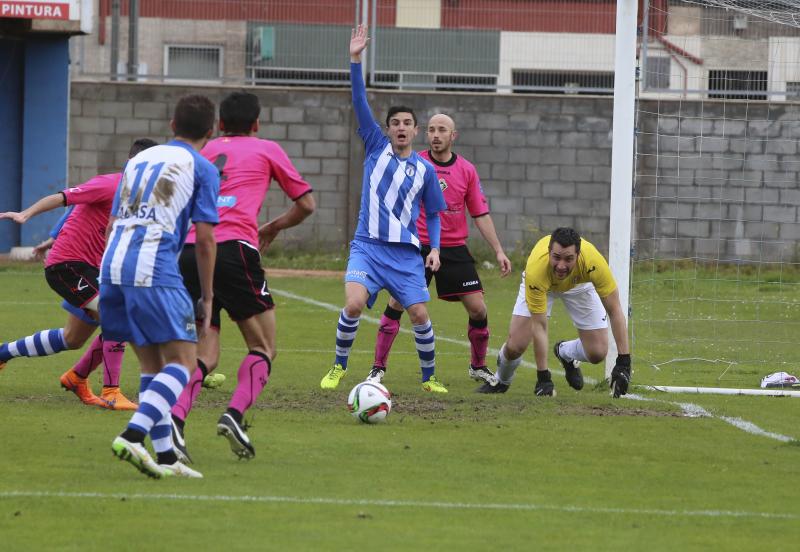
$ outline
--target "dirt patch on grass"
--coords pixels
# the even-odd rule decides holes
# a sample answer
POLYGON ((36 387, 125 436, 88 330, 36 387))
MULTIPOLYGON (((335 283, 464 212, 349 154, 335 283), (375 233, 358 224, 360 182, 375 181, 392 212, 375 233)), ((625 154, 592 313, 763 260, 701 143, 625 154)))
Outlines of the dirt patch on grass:
POLYGON ((561 406, 557 412, 563 415, 606 416, 623 416, 646 417, 683 417, 683 413, 678 411, 662 410, 655 410, 639 408, 627 408, 610 405, 571 405, 569 406, 561 406))

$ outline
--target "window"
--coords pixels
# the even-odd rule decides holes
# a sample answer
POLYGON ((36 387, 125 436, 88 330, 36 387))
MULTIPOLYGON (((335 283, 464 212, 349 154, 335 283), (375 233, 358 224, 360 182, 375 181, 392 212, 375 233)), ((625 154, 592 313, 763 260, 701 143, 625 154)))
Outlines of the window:
POLYGON ((190 45, 166 45, 165 50, 165 74, 167 78, 201 80, 220 80, 222 76, 222 47, 218 46, 190 45))
POLYGON ((645 69, 645 89, 670 89, 670 81, 671 59, 668 57, 647 57, 645 69))
POLYGON ((528 93, 579 94, 593 94, 608 95, 613 94, 614 82, 614 74, 610 72, 561 72, 526 70, 512 70, 512 89, 514 93, 528 93))
POLYGON ((786 82, 786 99, 790 101, 796 101, 800 100, 800 82, 786 82))
POLYGON ((767 100, 767 94, 747 93, 749 92, 767 91, 767 71, 718 70, 709 70, 709 98, 757 100, 767 100), (717 91, 716 94, 710 91, 717 91))
POLYGON ((496 76, 472 75, 436 75, 436 86, 435 90, 440 91, 482 92, 496 92, 496 76))

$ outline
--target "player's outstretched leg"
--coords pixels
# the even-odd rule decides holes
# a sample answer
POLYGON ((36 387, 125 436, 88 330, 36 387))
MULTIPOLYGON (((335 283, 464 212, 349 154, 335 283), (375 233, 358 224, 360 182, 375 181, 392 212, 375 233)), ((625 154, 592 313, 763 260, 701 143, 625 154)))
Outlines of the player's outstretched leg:
POLYGON ((366 381, 381 383, 386 373, 388 356, 394 341, 400 329, 400 321, 403 311, 395 309, 388 305, 381 317, 379 327, 376 338, 375 353, 375 358, 373 363, 373 367, 366 379, 366 381))
POLYGON ((469 369, 469 376, 476 381, 482 381, 486 383, 491 383, 494 379, 494 374, 486 367, 486 355, 490 336, 488 326, 488 318, 477 320, 470 318, 468 325, 468 338, 470 342, 471 358, 469 369))
POLYGON ((419 358, 422 375, 422 386, 423 390, 436 393, 448 393, 447 388, 434 376, 435 368, 435 337, 431 322, 428 320, 427 322, 413 326, 416 346, 419 358))
POLYGON ((69 348, 64 336, 64 328, 59 328, 40 331, 34 334, 12 341, 0 344, 0 363, 4 367, 7 362, 13 358, 23 356, 28 357, 47 356, 59 353, 69 348))
POLYGON ((149 476, 158 478, 175 474, 164 469, 151 458, 144 447, 144 439, 158 423, 159 428, 154 437, 166 446, 165 442, 170 442, 170 426, 167 416, 189 379, 189 372, 186 367, 176 363, 169 363, 156 375, 142 374, 140 400, 139 407, 130 420, 125 431, 112 443, 112 450, 116 456, 127 461, 149 476))
POLYGON ((102 362, 103 352, 103 344, 102 337, 98 334, 85 351, 75 366, 60 376, 60 381, 61 387, 65 390, 73 392, 84 404, 91 406, 103 406, 102 400, 93 393, 91 387, 88 382, 88 377, 97 367, 102 362))
POLYGON ((237 375, 238 382, 227 411, 222 416, 218 422, 218 434, 227 438, 231 447, 232 452, 240 458, 248 459, 255 456, 255 451, 246 432, 246 427, 242 422, 244 414, 255 402, 268 381, 271 371, 271 360, 266 354, 253 350, 244 358, 239 368, 237 375))
POLYGON ((496 359, 497 369, 493 380, 485 383, 475 391, 482 393, 488 394, 493 393, 505 393, 510 386, 517 368, 522 363, 522 356, 509 360, 505 342, 499 351, 496 359))
POLYGON ((336 354, 333 366, 322 379, 320 383, 320 387, 325 390, 333 390, 337 388, 341 379, 346 375, 347 365, 350 352, 357 333, 360 317, 351 318, 346 315, 344 310, 342 310, 337 324, 336 341, 336 354))
POLYGON ((205 363, 201 360, 197 358, 197 366, 188 382, 171 411, 171 433, 173 445, 179 460, 184 463, 193 463, 189 454, 184 436, 185 422, 192 408, 194 403, 202 388, 202 382, 208 374, 208 369, 205 363))
POLYGON ((103 340, 102 354, 104 367, 103 376, 103 388, 100 399, 104 401, 103 407, 112 410, 127 410, 132 411, 137 409, 138 405, 124 396, 119 387, 120 381, 121 368, 126 346, 124 342, 109 341, 103 340))

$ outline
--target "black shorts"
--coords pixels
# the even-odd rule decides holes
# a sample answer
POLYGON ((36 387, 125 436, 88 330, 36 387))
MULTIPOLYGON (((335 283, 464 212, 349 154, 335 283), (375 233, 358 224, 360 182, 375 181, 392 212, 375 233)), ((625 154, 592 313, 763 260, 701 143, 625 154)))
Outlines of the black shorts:
MULTIPOLYGON (((274 308, 274 303, 268 288, 259 251, 248 243, 234 240, 218 243, 214 279, 214 296, 211 326, 220 327, 220 312, 223 308, 233 321, 240 321, 274 308)), ((179 259, 179 264, 186 288, 195 303, 202 296, 196 262, 195 245, 186 244, 179 259)))
POLYGON ((98 279, 99 275, 99 269, 89 264, 78 261, 68 261, 45 267, 45 277, 50 287, 60 296, 75 307, 82 308, 98 295, 99 289, 98 279))
MULTIPOLYGON (((437 295, 439 299, 450 301, 460 301, 460 296, 484 291, 475 266, 475 262, 466 245, 453 247, 441 247, 440 252, 441 265, 438 271, 433 273, 426 267, 426 281, 429 285, 434 277, 436 281, 437 295)), ((430 252, 431 247, 424 244, 421 248, 421 254, 424 260, 430 252)))

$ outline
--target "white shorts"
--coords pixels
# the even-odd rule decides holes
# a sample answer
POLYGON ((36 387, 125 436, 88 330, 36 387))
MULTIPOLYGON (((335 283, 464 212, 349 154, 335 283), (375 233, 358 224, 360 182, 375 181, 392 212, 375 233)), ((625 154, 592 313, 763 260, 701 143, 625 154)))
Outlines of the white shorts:
MULTIPOLYGON (((586 330, 603 329, 608 327, 607 313, 592 283, 584 283, 578 285, 566 292, 547 292, 547 318, 551 316, 552 307, 556 298, 561 298, 569 314, 574 326, 578 329, 586 330)), ((512 315, 518 316, 531 317, 525 297, 525 272, 523 272, 518 294, 512 315)))

